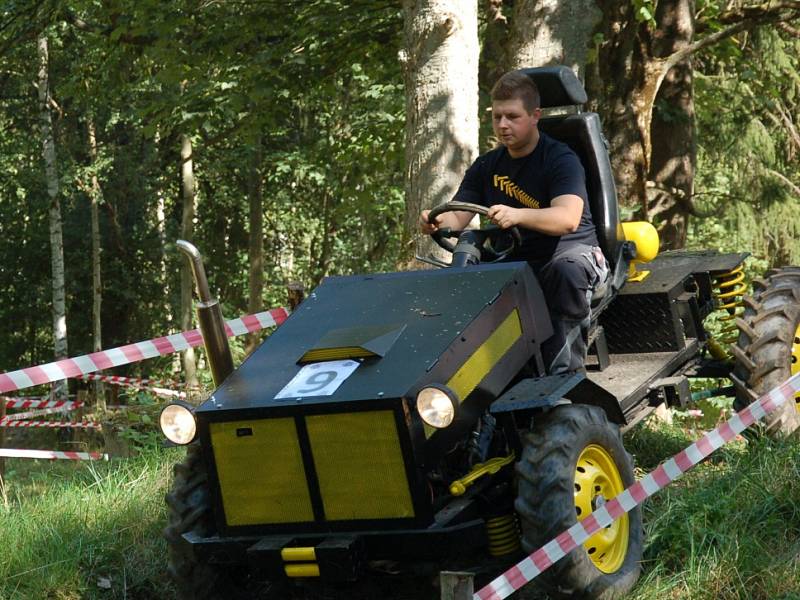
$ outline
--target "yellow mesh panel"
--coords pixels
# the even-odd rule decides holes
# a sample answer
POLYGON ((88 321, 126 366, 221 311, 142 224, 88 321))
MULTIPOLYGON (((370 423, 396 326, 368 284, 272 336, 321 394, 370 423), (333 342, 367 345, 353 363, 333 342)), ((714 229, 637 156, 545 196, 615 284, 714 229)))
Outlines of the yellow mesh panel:
POLYGON ((294 422, 293 418, 280 418, 249 421, 214 423, 210 425, 211 438, 228 526, 313 521, 313 513, 294 422), (237 435, 237 429, 251 429, 252 435, 237 435))
POLYGON ((391 411, 371 411, 358 413, 309 416, 306 421, 327 520, 347 520, 413 517, 414 513, 394 416, 391 411))

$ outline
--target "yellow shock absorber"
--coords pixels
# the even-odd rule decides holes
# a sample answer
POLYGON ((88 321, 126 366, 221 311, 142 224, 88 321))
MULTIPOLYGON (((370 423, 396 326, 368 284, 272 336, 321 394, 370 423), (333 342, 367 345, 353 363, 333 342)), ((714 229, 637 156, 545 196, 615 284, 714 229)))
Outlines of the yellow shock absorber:
POLYGON ((489 543, 489 551, 492 556, 497 557, 508 555, 519 551, 521 547, 520 542, 520 535, 516 515, 514 512, 488 519, 486 524, 489 543))
POLYGON ((717 308, 726 312, 720 319, 722 326, 718 339, 709 338, 709 350, 716 359, 727 359, 731 357, 730 352, 723 345, 735 344, 738 336, 738 329, 734 320, 741 315, 743 311, 742 297, 748 288, 743 270, 743 264, 728 272, 715 277, 715 297, 718 303, 717 308))

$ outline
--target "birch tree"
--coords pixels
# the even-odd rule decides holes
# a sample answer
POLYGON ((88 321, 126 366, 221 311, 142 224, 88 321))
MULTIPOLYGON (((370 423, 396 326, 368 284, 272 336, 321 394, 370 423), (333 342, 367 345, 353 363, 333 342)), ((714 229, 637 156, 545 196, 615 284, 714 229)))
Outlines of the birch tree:
MULTIPOLYGON (((66 308, 65 303, 65 281, 63 240, 61 210, 59 196, 60 192, 55 143, 50 107, 52 100, 50 94, 48 70, 49 66, 48 40, 44 34, 37 39, 37 50, 39 62, 38 79, 38 89, 40 130, 49 204, 49 222, 52 282, 52 314, 55 359, 66 358, 68 354, 66 308)), ((55 399, 66 399, 68 392, 66 379, 53 384, 55 399)))
MULTIPOLYGON (((261 136, 256 136, 252 150, 248 176, 249 220, 249 234, 248 253, 249 263, 248 286, 248 312, 252 314, 262 311, 264 307, 263 301, 264 273, 263 202, 263 190, 261 170, 261 163, 263 159, 261 136)), ((248 336, 247 350, 249 354, 254 349, 260 337, 256 332, 248 336)))
MULTIPOLYGON (((191 138, 184 133, 181 137, 181 150, 180 154, 182 197, 183 202, 182 209, 181 238, 187 241, 193 241, 194 220, 196 213, 195 179, 193 170, 192 147, 191 138)), ((193 317, 193 281, 191 267, 188 260, 181 260, 181 289, 180 320, 182 331, 192 329, 193 317)), ((193 348, 189 348, 182 353, 184 373, 187 385, 194 386, 198 385, 196 356, 193 348)))
MULTIPOLYGON (((90 194, 92 254, 92 320, 93 348, 95 352, 102 350, 102 323, 101 318, 102 296, 101 261, 101 244, 98 207, 102 199, 102 191, 97 172, 97 163, 98 157, 95 122, 93 117, 89 116, 87 123, 89 150, 93 168, 91 176, 90 194)), ((105 402, 103 392, 103 385, 101 381, 96 381, 95 386, 97 407, 105 410, 105 402)))
MULTIPOLYGON (((476 159, 478 148, 478 60, 479 54, 476 2, 467 0, 405 0, 403 4, 405 21, 404 30, 405 49, 400 54, 406 87, 405 174, 406 209, 404 230, 410 238, 418 230, 417 223, 421 211, 452 199, 467 167, 476 159)), ((421 255, 442 254, 429 238, 420 238, 415 246, 407 240, 404 246, 407 260, 415 249, 421 255)))

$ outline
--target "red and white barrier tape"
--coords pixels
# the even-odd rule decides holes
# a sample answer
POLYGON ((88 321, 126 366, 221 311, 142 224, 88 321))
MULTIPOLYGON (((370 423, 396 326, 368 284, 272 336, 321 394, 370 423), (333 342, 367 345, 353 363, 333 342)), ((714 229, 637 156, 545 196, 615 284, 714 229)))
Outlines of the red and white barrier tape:
POLYGON ((69 409, 62 407, 56 408, 47 408, 22 412, 20 413, 8 414, 0 420, 16 420, 33 419, 53 414, 68 412, 69 409))
POLYGON ((120 376, 96 374, 97 373, 82 374, 77 379, 101 381, 113 385, 148 391, 157 396, 168 398, 179 398, 184 399, 188 396, 186 392, 178 391, 150 385, 148 384, 158 380, 141 379, 131 378, 120 376))
POLYGON ((5 397, 6 408, 33 408, 37 409, 52 408, 63 408, 66 412, 83 406, 85 402, 79 401, 66 401, 44 400, 38 397, 23 397, 17 398, 5 397))
MULTIPOLYGON (((114 367, 176 352, 201 345, 204 341, 198 328, 190 331, 183 332, 94 353, 0 374, 0 393, 27 388, 114 367)), ((281 324, 289 316, 285 308, 278 308, 228 321, 225 326, 228 337, 238 336, 281 324)))
POLYGON ((47 459, 53 460, 56 459, 81 460, 108 460, 108 454, 97 452, 80 452, 62 451, 40 450, 18 449, 6 449, 0 448, 0 457, 17 458, 24 458, 47 459))
POLYGON ((171 387, 178 387, 188 389, 200 389, 199 386, 189 386, 180 382, 150 378, 135 378, 97 373, 88 373, 76 377, 85 381, 100 381, 115 385, 127 386, 140 388, 161 389, 165 389, 172 392, 171 387))
POLYGON ((0 419, 0 428, 69 428, 98 429, 102 428, 100 423, 88 421, 79 421, 75 422, 61 421, 38 421, 24 420, 0 419))
POLYGON ((640 504, 646 499, 662 489, 754 423, 792 398, 800 389, 800 373, 797 373, 781 385, 772 390, 729 419, 726 423, 711 431, 631 486, 561 534, 531 554, 474 594, 473 600, 503 600, 540 574, 569 553, 584 544, 591 536, 640 504))

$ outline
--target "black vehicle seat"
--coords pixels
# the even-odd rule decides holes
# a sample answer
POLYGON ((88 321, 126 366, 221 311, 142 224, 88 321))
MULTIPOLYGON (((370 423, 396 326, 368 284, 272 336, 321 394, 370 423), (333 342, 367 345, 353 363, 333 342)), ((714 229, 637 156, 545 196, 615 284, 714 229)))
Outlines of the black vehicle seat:
MULTIPOLYGON (((599 116, 589 111, 570 114, 544 117, 539 122, 539 129, 552 137, 569 145, 579 157, 585 170, 588 197, 592 216, 596 227, 599 245, 610 265, 612 282, 619 282, 618 269, 628 267, 622 264, 622 246, 625 239, 619 219, 616 190, 607 150, 607 143, 602 133, 599 116)), ((524 73, 533 79, 539 89, 542 108, 580 106, 587 101, 585 90, 571 69, 565 66, 522 69, 524 73)), ((609 294, 599 293, 593 299, 593 305, 597 305, 602 297, 609 294)), ((625 274, 620 272, 623 283, 625 274)))

